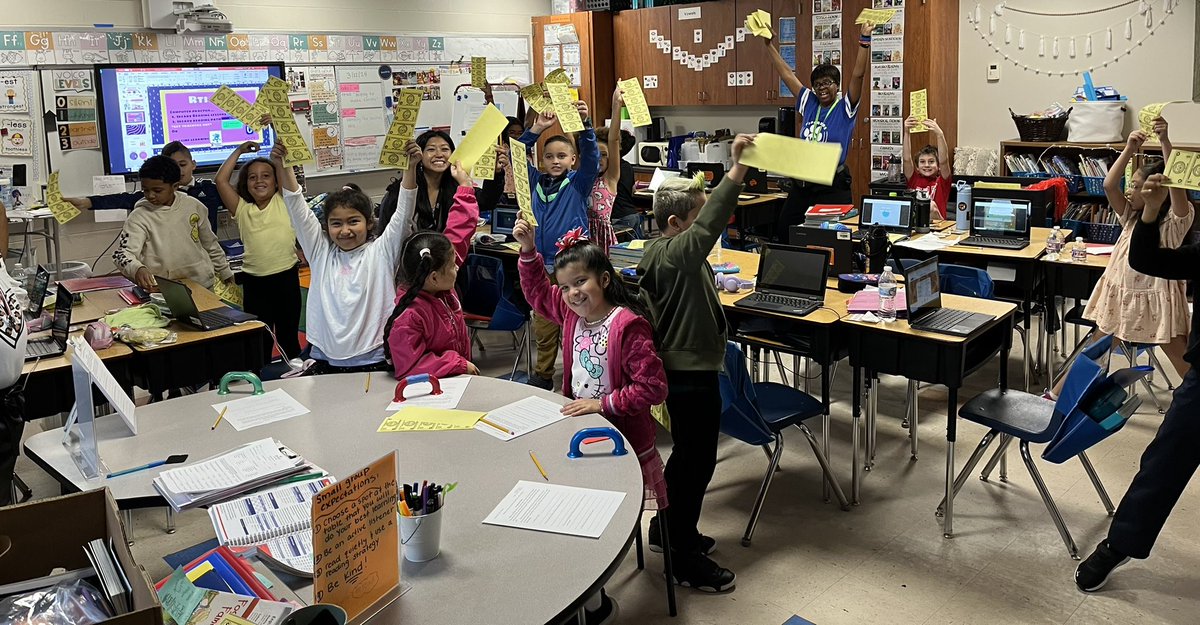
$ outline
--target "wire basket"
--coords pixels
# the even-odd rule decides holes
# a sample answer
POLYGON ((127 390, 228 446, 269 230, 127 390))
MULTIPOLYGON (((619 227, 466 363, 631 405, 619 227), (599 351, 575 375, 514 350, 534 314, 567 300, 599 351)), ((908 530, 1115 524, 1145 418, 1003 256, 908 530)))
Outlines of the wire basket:
POLYGON ((1110 244, 1115 244, 1121 235, 1122 227, 1120 224, 1112 224, 1092 223, 1083 223, 1084 235, 1086 240, 1093 243, 1110 244))
POLYGON ((1059 117, 1044 117, 1036 118, 1023 115, 1018 115, 1009 108, 1010 114, 1017 128, 1021 141, 1037 142, 1057 141, 1065 137, 1065 126, 1071 112, 1072 108, 1068 109, 1065 114, 1059 117))
POLYGON ((1104 196, 1105 192, 1103 187, 1104 177, 1100 177, 1082 176, 1084 191, 1087 195, 1104 196))

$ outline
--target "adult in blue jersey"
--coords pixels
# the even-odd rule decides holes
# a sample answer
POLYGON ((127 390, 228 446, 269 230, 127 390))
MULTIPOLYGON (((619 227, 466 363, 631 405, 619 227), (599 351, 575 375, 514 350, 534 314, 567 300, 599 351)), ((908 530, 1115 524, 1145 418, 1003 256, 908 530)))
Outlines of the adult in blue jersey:
POLYGON ((866 70, 870 55, 872 24, 863 24, 861 31, 858 53, 851 78, 847 84, 844 94, 839 92, 841 73, 837 66, 829 63, 822 63, 813 68, 810 77, 811 88, 805 85, 789 66, 769 39, 763 39, 778 73, 791 92, 797 94, 796 110, 799 117, 799 137, 804 140, 840 144, 842 149, 839 165, 831 186, 796 180, 791 180, 791 189, 776 223, 775 238, 779 241, 787 241, 789 226, 803 222, 805 213, 815 204, 852 204, 851 175, 845 163, 856 122, 859 102, 866 87, 866 70))

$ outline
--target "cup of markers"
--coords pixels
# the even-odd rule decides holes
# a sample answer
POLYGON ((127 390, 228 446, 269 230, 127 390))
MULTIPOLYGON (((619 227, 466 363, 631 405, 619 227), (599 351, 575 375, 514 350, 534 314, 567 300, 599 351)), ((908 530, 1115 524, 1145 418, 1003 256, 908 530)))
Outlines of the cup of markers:
POLYGON ((457 484, 440 485, 426 481, 421 483, 403 484, 402 498, 397 505, 400 516, 400 532, 404 558, 412 562, 425 562, 436 558, 440 553, 441 520, 444 498, 457 484))

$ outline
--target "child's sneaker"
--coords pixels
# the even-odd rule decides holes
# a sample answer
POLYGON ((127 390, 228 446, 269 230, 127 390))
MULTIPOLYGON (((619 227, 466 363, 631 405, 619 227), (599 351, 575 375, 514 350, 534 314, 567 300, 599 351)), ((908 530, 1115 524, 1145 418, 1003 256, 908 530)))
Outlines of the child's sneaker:
MULTIPOLYGON (((663 550, 659 520, 657 515, 651 518, 648 531, 648 539, 649 549, 653 552, 662 554, 663 550)), ((701 534, 699 538, 699 551, 705 555, 709 555, 716 551, 716 543, 715 539, 701 534)))
POLYGON ((545 390, 553 390, 553 379, 543 377, 536 374, 531 374, 528 379, 528 384, 545 390))
POLYGON ((1094 592, 1100 590, 1107 582, 1109 577, 1115 569, 1127 563, 1130 559, 1112 548, 1106 540, 1098 544, 1094 552, 1078 566, 1075 575, 1075 582, 1080 590, 1086 592, 1094 592))
POLYGON ((704 592, 713 593, 724 592, 735 588, 735 576, 733 572, 720 566, 705 555, 698 553, 687 553, 675 552, 673 559, 673 575, 677 584, 704 592))

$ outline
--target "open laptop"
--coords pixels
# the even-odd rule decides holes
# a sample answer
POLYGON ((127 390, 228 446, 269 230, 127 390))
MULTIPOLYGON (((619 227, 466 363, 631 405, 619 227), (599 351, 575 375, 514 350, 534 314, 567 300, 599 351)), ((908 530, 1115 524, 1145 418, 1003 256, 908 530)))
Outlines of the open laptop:
POLYGON ((768 192, 768 182, 766 172, 758 168, 748 167, 743 182, 743 193, 750 194, 760 195, 768 192))
POLYGON ((716 187, 724 176, 725 168, 723 164, 719 163, 713 163, 693 161, 687 164, 686 171, 686 176, 691 179, 698 173, 703 173, 706 186, 709 190, 716 187))
POLYGON ((491 227, 491 234, 496 235, 500 235, 511 236, 517 220, 519 209, 516 207, 509 207, 497 206, 492 210, 491 227))
POLYGON ((910 267, 905 273, 905 292, 910 326, 914 329, 958 336, 968 336, 993 319, 994 316, 962 310, 942 307, 937 258, 933 256, 910 267))
POLYGON ((31 321, 40 317, 42 313, 46 294, 48 290, 50 279, 50 273, 44 266, 39 265, 29 294, 29 305, 25 313, 25 317, 27 321, 31 321))
POLYGON ((852 263, 854 243, 849 230, 840 230, 816 228, 799 225, 792 225, 790 229, 789 243, 794 246, 813 249, 822 249, 830 252, 830 273, 836 275, 854 272, 852 263))
POLYGON ((766 243, 762 249, 755 292, 737 301, 735 306, 798 316, 803 316, 823 306, 829 267, 830 251, 823 249, 812 249, 766 243))
POLYGON ((49 337, 27 340, 25 360, 31 360, 58 356, 65 353, 70 330, 71 321, 73 296, 61 283, 58 287, 55 303, 55 311, 49 337))
POLYGON ((1030 216, 1031 204, 1028 200, 1008 199, 996 199, 977 197, 973 199, 973 213, 970 235, 957 243, 958 245, 1016 250, 1024 249, 1030 242, 1030 216))
POLYGON ((860 215, 860 227, 853 238, 857 240, 865 236, 872 226, 882 226, 890 233, 908 235, 912 234, 912 203, 909 198, 876 196, 864 196, 862 200, 862 209, 860 215))
POLYGON ((155 278, 173 317, 197 328, 208 331, 219 329, 239 323, 256 319, 255 315, 236 310, 228 306, 202 311, 198 310, 188 287, 182 283, 157 276, 155 278))

